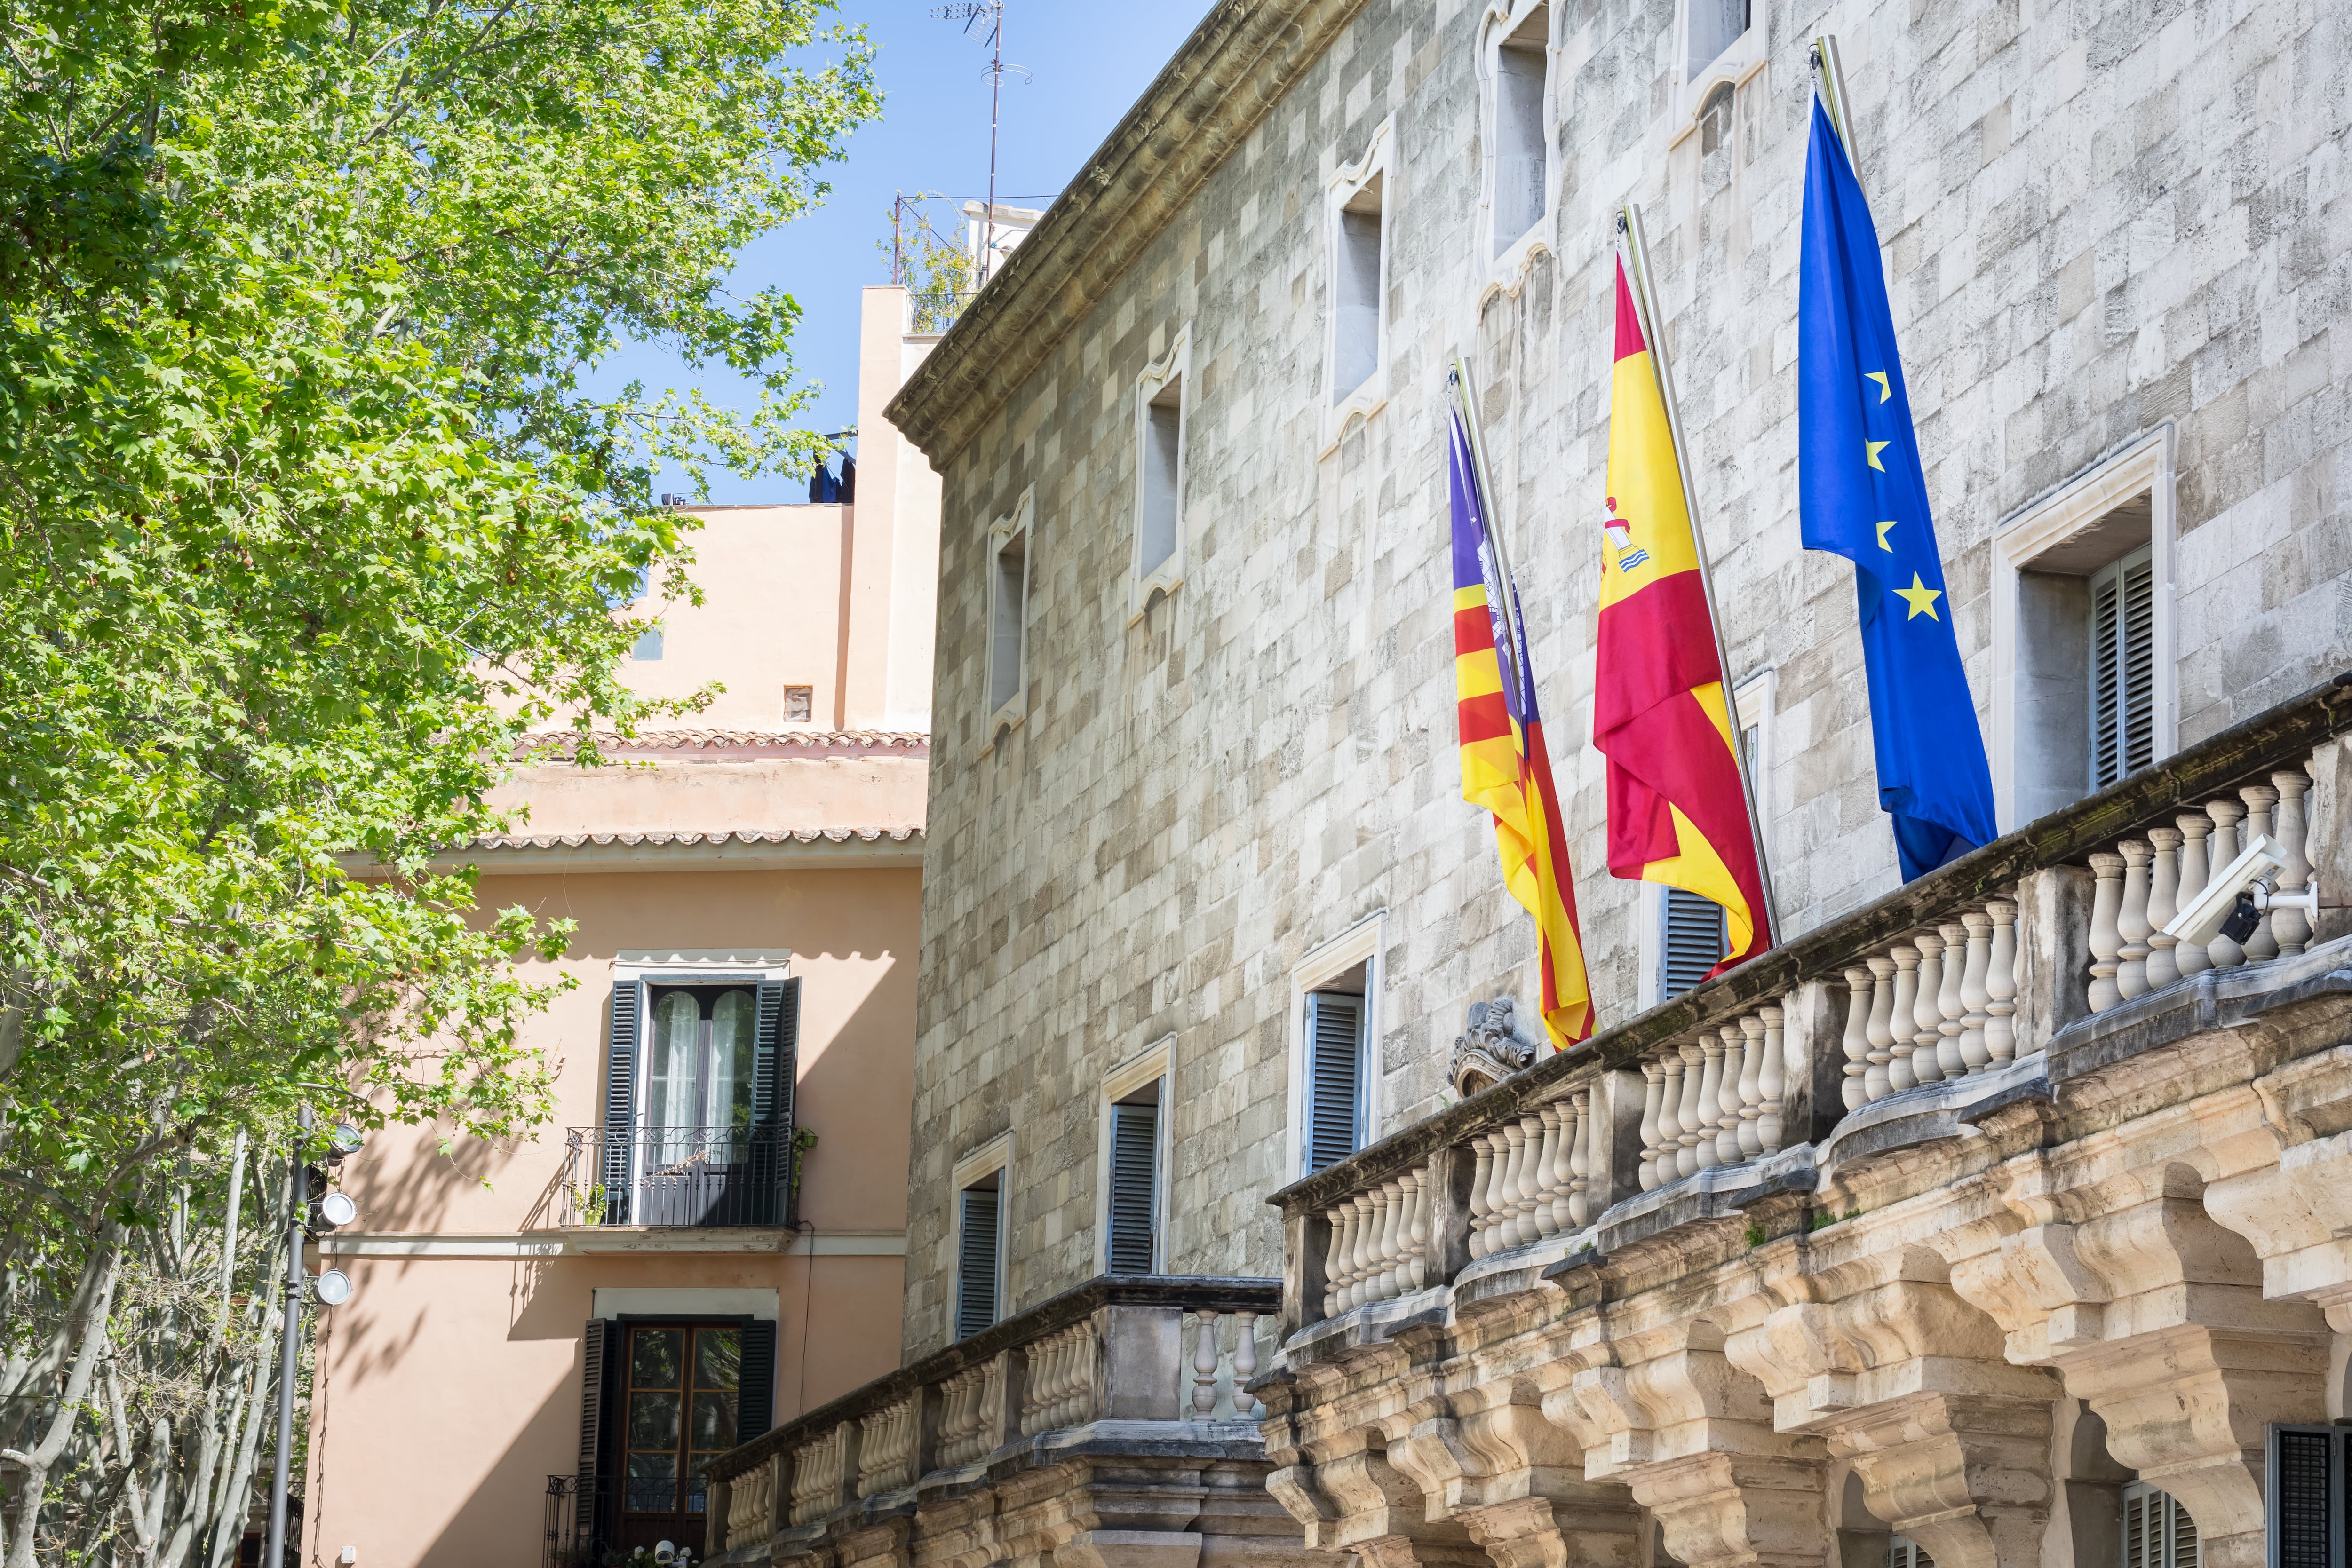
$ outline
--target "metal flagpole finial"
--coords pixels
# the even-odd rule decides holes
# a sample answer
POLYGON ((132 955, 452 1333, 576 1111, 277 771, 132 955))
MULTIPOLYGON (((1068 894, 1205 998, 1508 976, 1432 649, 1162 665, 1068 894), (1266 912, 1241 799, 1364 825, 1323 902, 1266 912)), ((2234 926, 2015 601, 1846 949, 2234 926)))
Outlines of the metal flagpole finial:
POLYGON ((1612 225, 1614 233, 1622 237, 1628 232, 1628 222, 1625 211, 1622 206, 1613 215, 1612 225))

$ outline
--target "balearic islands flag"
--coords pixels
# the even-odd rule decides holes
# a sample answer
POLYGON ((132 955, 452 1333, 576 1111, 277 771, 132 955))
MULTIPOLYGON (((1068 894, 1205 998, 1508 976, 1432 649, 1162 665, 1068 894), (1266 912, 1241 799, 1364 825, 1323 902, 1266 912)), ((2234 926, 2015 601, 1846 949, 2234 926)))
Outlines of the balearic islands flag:
POLYGON ((1903 878, 1911 881, 1996 836, 1990 770, 1973 700, 1958 651, 1873 221, 1840 138, 1817 98, 1811 125, 1801 256, 1799 405, 1801 532, 1804 547, 1836 553, 1853 561, 1881 804, 1890 813, 1903 878))
POLYGON ((1614 368, 1607 476, 1610 516, 1604 526, 1594 709, 1595 744, 1606 756, 1609 861, 1612 875, 1678 887, 1715 902, 1727 911, 1727 952, 1715 972, 1729 968, 1772 946, 1773 935, 1732 728, 1715 629, 1660 383, 1622 263, 1618 268, 1614 368))
POLYGON ((1507 888, 1537 920, 1543 1019, 1556 1049, 1563 1049, 1593 1032, 1589 981, 1580 945, 1566 841, 1523 638, 1507 630, 1519 623, 1517 596, 1493 548, 1464 414, 1457 406, 1453 414, 1449 457, 1457 712, 1464 799, 1492 813, 1507 888))

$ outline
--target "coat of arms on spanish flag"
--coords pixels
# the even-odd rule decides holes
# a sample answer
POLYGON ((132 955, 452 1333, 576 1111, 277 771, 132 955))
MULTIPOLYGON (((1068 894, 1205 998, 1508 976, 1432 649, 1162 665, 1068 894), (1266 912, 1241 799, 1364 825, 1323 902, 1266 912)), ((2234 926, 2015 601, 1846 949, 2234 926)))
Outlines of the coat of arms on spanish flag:
POLYGON ((1610 868, 1613 875, 1685 889, 1724 907, 1728 947, 1715 974, 1733 967, 1772 946, 1771 920, 1738 758, 1709 599, 1660 381, 1622 261, 1617 278, 1614 367, 1607 476, 1609 515, 1603 526, 1594 715, 1595 744, 1606 755, 1610 868))
POLYGON ((1538 923, 1542 1016, 1556 1050, 1590 1037, 1593 1028, 1589 981, 1580 943, 1566 837, 1544 737, 1513 584, 1492 535, 1477 460, 1463 410, 1458 402, 1453 413, 1449 457, 1457 712, 1464 798, 1492 813, 1507 887, 1538 923))

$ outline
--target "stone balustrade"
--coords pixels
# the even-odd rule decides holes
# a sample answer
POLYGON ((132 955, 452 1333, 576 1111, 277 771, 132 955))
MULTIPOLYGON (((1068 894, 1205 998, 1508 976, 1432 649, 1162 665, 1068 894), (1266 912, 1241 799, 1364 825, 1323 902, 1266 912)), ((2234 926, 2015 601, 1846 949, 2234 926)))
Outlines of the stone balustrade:
POLYGON ((1501 1068, 1492 1085, 1277 1194, 1286 1240, 1282 1343, 1255 1385, 1275 1494, 1318 1547, 1390 1568, 1609 1568, 1657 1560, 1716 1568, 1912 1560, 1988 1564, 2114 1562, 2130 1495, 2195 1533, 2206 1568, 2281 1562, 2266 1440, 2343 1419, 2341 1379, 2352 1345, 2352 676, 2345 677, 2006 837, 1566 1052, 1515 1062, 1487 1005, 1455 1052, 1501 1068), (2252 843, 2276 863, 2268 907, 2202 946, 2183 910, 2221 908, 2223 869, 2252 843))
POLYGON ((2314 939, 2314 915, 2338 906, 2352 873, 2337 731, 2347 698, 2332 686, 2213 738, 1784 945, 1564 1054, 1547 1053, 1463 1102, 1275 1196, 1286 1217, 1286 1331, 1328 1320, 1419 1310, 1387 1306, 1528 1251, 1549 1259, 1621 1245, 1693 1219, 1718 1218, 1774 1192, 1801 1194, 1831 1180, 1838 1165, 1927 1139, 1957 1135, 1983 1104, 2046 1092, 2043 1049, 2066 1024, 2189 981, 2303 955, 2314 939), (2272 845, 2275 901, 2245 940, 2187 944, 2166 928, 2250 844, 2272 845), (2305 896, 2315 885, 2336 889, 2316 907, 2305 896))
POLYGON ((1252 1423, 1261 1408, 1244 1388, 1262 1364, 1257 1337, 1278 1306, 1278 1285, 1270 1280, 1102 1277, 875 1382, 721 1456, 710 1465, 712 1533, 706 1560, 767 1563, 773 1543, 791 1541, 796 1551, 879 1520, 920 1516, 927 1498, 958 1498, 962 1508, 1004 1468, 1049 1464, 1074 1444, 1091 1453, 1142 1445, 1155 1465, 1198 1448, 1194 1463, 1250 1464, 1262 1451, 1252 1423))

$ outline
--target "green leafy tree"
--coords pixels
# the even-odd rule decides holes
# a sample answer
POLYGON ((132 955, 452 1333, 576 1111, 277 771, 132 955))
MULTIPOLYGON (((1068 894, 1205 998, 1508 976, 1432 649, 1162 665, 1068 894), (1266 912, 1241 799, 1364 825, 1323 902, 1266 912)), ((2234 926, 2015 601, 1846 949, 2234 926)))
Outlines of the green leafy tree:
POLYGON ((503 823, 487 800, 540 733, 570 727, 583 766, 601 763, 591 735, 656 714, 616 678, 640 583, 690 599, 678 521, 647 503, 659 468, 803 472, 817 444, 790 425, 803 402, 787 351, 799 307, 782 291, 729 292, 736 252, 824 194, 815 173, 877 106, 868 45, 817 0, 173 1, 0 4, 0 1560, 225 1563, 268 1447, 257 1411, 268 1372, 270 1228, 287 1211, 246 1150, 283 1147, 301 1102, 360 1122, 437 1120, 455 1134, 500 1137, 547 1116, 548 1075, 517 1028, 545 998, 513 961, 562 949, 565 929, 475 907, 471 875, 434 857, 503 823), (592 371, 626 335, 759 380, 760 406, 738 418, 689 393, 594 391, 592 371))

